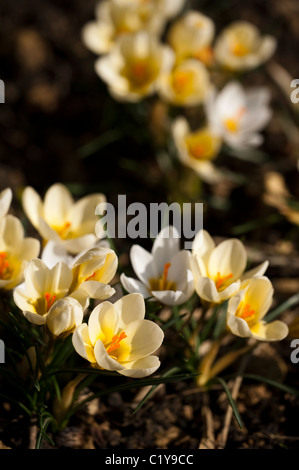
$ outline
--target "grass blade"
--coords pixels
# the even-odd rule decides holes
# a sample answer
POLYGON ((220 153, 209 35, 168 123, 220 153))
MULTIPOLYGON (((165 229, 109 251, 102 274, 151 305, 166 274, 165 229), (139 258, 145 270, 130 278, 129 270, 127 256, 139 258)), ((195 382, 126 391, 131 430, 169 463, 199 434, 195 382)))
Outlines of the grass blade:
POLYGON ((222 378, 218 377, 216 379, 223 387, 225 392, 226 392, 229 402, 231 406, 236 419, 241 430, 242 428, 243 430, 243 425, 237 406, 235 401, 232 396, 230 391, 226 383, 222 378))

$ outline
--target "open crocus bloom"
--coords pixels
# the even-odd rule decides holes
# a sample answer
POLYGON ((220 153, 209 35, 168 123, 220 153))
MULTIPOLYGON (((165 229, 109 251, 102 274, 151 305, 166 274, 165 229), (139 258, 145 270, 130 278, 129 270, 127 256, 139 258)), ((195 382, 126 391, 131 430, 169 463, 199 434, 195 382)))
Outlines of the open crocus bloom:
POLYGON ((194 131, 191 130, 187 121, 184 117, 179 117, 172 123, 172 133, 175 145, 177 149, 180 161, 185 165, 190 167, 199 175, 201 179, 209 183, 215 183, 223 179, 224 175, 217 169, 213 163, 213 161, 217 156, 220 150, 222 143, 221 139, 207 127, 194 131))
POLYGON ((187 58, 196 58, 208 65, 210 65, 212 58, 211 44, 214 36, 215 27, 213 21, 208 17, 196 11, 189 11, 171 25, 167 38, 168 42, 175 51, 177 60, 179 62, 187 58))
POLYGON ((242 280, 264 275, 269 263, 266 261, 257 267, 245 272, 247 261, 247 254, 244 245, 237 239, 229 239, 222 242, 216 246, 213 240, 206 230, 201 230, 196 236, 193 243, 192 252, 191 265, 194 278, 194 284, 196 292, 201 299, 212 304, 218 304, 228 299, 238 292, 240 288, 242 280))
POLYGON ((95 66, 96 71, 101 78, 108 84, 109 90, 113 97, 118 100, 135 102, 140 100, 156 91, 157 81, 160 76, 170 70, 174 62, 174 52, 167 46, 163 45, 152 35, 144 31, 133 34, 120 37, 112 51, 105 56, 97 60, 95 66))
POLYGON ((49 240, 53 240, 62 244, 66 250, 73 254, 76 254, 94 245, 97 240, 95 233, 95 226, 99 219, 95 214, 96 206, 101 203, 105 203, 106 199, 104 195, 100 193, 86 196, 76 202, 74 200, 68 189, 63 185, 58 183, 51 186, 47 191, 43 202, 37 192, 31 187, 26 187, 23 193, 22 203, 26 215, 45 241, 49 240))
POLYGON ((10 188, 7 188, 0 192, 0 220, 6 215, 10 207, 12 199, 12 192, 10 188))
POLYGON ((180 305, 187 301, 194 292, 193 279, 190 267, 190 253, 185 250, 180 250, 179 245, 179 235, 177 231, 174 227, 165 227, 158 235, 153 245, 151 254, 139 245, 135 245, 131 248, 130 257, 133 268, 139 280, 127 277, 123 272, 120 278, 123 286, 128 293, 139 292, 145 298, 153 297, 164 305, 180 305))
POLYGON ((161 345, 164 337, 163 330, 153 322, 145 319, 145 305, 143 297, 139 294, 130 294, 120 299, 114 304, 106 301, 96 307, 91 313, 87 324, 83 323, 76 329, 73 335, 73 344, 76 351, 94 366, 105 370, 116 371, 125 376, 139 378, 148 376, 158 369, 160 362, 157 356, 152 355, 161 345))
POLYGON ((51 308, 56 301, 63 298, 68 294, 73 278, 70 268, 65 263, 57 263, 51 270, 46 266, 44 262, 39 259, 31 259, 26 270, 24 284, 16 288, 14 291, 13 297, 16 304, 22 311, 24 315, 30 322, 38 325, 42 325, 46 323, 47 316, 51 308))
POLYGON ((11 215, 6 215, 0 222, 0 289, 11 290, 23 281, 24 272, 27 265, 30 260, 38 256, 40 249, 40 244, 38 240, 30 237, 24 237, 24 229, 22 224, 19 219, 11 215))
POLYGON ((158 15, 153 2, 146 2, 138 0, 112 0, 100 2, 96 8, 96 20, 88 22, 83 28, 82 33, 82 39, 87 48, 96 54, 101 54, 108 53, 112 48, 116 41, 121 35, 145 30, 157 35, 161 33, 165 25, 165 17, 162 15, 158 15))
POLYGON ((241 71, 253 69, 267 61, 275 52, 277 42, 275 38, 268 35, 262 37, 256 26, 246 21, 236 21, 223 30, 217 39, 215 46, 215 58, 217 62, 223 66, 232 70, 236 70, 241 71))
POLYGON ((242 337, 252 337, 258 340, 267 341, 278 341, 284 339, 288 333, 288 328, 286 324, 278 320, 267 323, 263 320, 271 305, 273 296, 273 288, 269 279, 265 277, 257 277, 242 282, 240 291, 228 301, 227 320, 227 325, 231 332, 236 335, 242 337))
POLYGON ((193 106, 201 104, 207 97, 211 87, 209 74, 205 66, 200 62, 194 59, 187 59, 174 67, 168 74, 162 75, 158 83, 158 90, 160 95, 165 101, 178 106, 193 106))
POLYGON ((208 122, 213 132, 219 135, 229 146, 240 150, 260 145, 263 141, 263 137, 259 132, 266 126, 272 116, 272 112, 269 106, 270 97, 269 90, 264 87, 259 87, 246 90, 237 82, 234 81, 227 84, 218 94, 213 90, 206 102, 206 110, 208 122))

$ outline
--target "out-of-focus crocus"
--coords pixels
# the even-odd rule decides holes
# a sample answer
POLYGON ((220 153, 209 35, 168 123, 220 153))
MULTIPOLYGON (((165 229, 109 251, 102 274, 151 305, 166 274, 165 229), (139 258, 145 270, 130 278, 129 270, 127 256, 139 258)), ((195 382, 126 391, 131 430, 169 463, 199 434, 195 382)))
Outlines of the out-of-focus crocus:
POLYGON ((213 54, 211 46, 214 37, 215 29, 215 25, 211 18, 208 17, 199 12, 191 10, 186 13, 173 23, 170 28, 167 37, 167 41, 175 51, 177 60, 179 62, 188 58, 195 58, 200 60, 207 65, 211 65, 213 58, 213 54))
POLYGON ((273 321, 268 323, 263 320, 272 303, 273 297, 273 288, 269 279, 265 277, 257 277, 242 282, 239 292, 229 300, 227 314, 227 326, 234 335, 242 337, 252 337, 258 340, 265 341, 278 341, 284 339, 288 334, 288 328, 286 324, 279 320, 273 321))
POLYGON ((24 273, 28 263, 31 259, 38 256, 40 249, 40 244, 38 240, 34 238, 24 236, 24 229, 20 220, 12 215, 5 215, 0 221, 0 289, 11 290, 23 281, 24 273))
POLYGON ((116 99, 122 101, 136 102, 141 100, 145 97, 154 93, 157 89, 157 82, 161 75, 168 73, 172 67, 174 62, 174 54, 171 48, 159 42, 156 37, 144 31, 135 34, 122 36, 110 53, 96 61, 95 68, 97 73, 107 84, 111 95, 116 99))
POLYGON ((12 192, 10 188, 6 188, 0 192, 0 220, 6 215, 10 207, 12 199, 12 192))
POLYGON ((214 134, 210 128, 206 127, 193 131, 191 129, 185 117, 179 117, 172 123, 172 133, 175 145, 178 153, 178 157, 181 163, 193 169, 200 177, 204 181, 211 183, 215 183, 223 179, 223 174, 216 167, 213 162, 220 151, 222 142, 218 135, 214 134))
POLYGON ((25 214, 36 229, 45 241, 52 240, 61 243, 69 253, 76 254, 95 245, 98 239, 95 234, 95 228, 98 218, 95 214, 95 210, 98 204, 107 202, 105 196, 100 193, 86 196, 75 202, 69 190, 63 184, 57 183, 48 188, 43 201, 37 192, 31 187, 26 187, 23 193, 22 201, 25 214))
POLYGON ((200 62, 194 59, 187 59, 174 67, 168 74, 162 75, 158 83, 158 90, 161 97, 167 102, 173 105, 180 106, 195 106, 203 103, 207 97, 211 89, 210 76, 205 66, 200 62))
POLYGON ((237 239, 228 239, 221 242, 216 246, 214 241, 207 231, 202 230, 197 233, 193 243, 191 265, 194 278, 194 284, 196 292, 201 299, 211 304, 218 304, 228 299, 238 292, 240 288, 242 280, 263 275, 268 267, 268 260, 257 267, 245 272, 247 261, 247 252, 242 242, 237 239))
POLYGON ((94 367, 117 372, 122 375, 135 378, 145 377, 156 371, 160 365, 159 357, 152 355, 161 345, 164 337, 163 332, 159 326, 153 322, 145 319, 145 305, 143 297, 139 294, 130 294, 123 297, 114 304, 106 301, 97 306, 91 313, 87 324, 83 323, 76 329, 73 335, 73 345, 78 354, 91 363, 94 367))
POLYGON ((260 145, 263 141, 263 136, 259 133, 267 124, 272 116, 272 112, 269 106, 270 97, 269 90, 264 87, 259 87, 246 90, 237 82, 233 81, 228 83, 218 94, 213 90, 208 98, 206 105, 206 112, 209 125, 215 134, 219 135, 227 145, 233 148, 242 150, 260 145))
POLYGON ((180 305, 187 301, 194 292, 193 279, 190 268, 190 253, 186 250, 180 250, 179 245, 179 236, 178 232, 175 228, 170 226, 163 229, 158 235, 154 242, 151 253, 138 245, 133 245, 130 254, 131 263, 138 279, 127 277, 123 272, 120 278, 123 286, 128 293, 138 292, 145 298, 153 297, 164 305, 180 305))
POLYGON ((255 68, 264 63, 274 54, 276 48, 277 42, 273 36, 267 35, 263 36, 255 25, 246 21, 235 21, 222 31, 217 39, 215 45, 215 59, 218 63, 226 68, 237 71, 245 71, 255 68))

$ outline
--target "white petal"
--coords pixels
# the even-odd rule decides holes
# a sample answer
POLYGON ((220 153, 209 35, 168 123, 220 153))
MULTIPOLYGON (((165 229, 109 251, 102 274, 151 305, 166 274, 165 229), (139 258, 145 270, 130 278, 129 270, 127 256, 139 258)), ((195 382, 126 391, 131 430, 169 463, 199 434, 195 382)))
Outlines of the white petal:
POLYGON ((246 267, 247 259, 247 254, 243 244, 237 239, 229 239, 220 243, 213 251, 209 259, 208 266, 209 275, 213 278, 217 278, 218 272, 222 276, 226 276, 232 274, 233 276, 231 279, 232 281, 239 278, 243 273, 246 267))
POLYGON ((34 313, 30 311, 23 311, 23 313, 27 320, 32 323, 36 325, 44 325, 46 322, 46 316, 42 316, 36 313, 34 313))
POLYGON ((117 371, 122 375, 127 377, 136 378, 141 378, 146 377, 154 373, 160 366, 160 359, 156 356, 148 356, 148 357, 140 359, 136 361, 129 363, 125 364, 126 368, 122 369, 123 370, 117 371))
POLYGON ((94 354, 93 348, 90 340, 88 327, 85 322, 77 327, 73 334, 72 339, 72 343, 77 353, 82 357, 92 363, 96 363, 96 360, 94 354))
POLYGON ((151 294, 143 283, 133 278, 129 277, 127 277, 123 272, 120 277, 120 280, 125 290, 129 293, 139 293, 146 299, 152 296, 151 295, 151 294))
POLYGON ((96 359, 98 365, 105 370, 118 371, 124 369, 124 366, 120 364, 117 360, 113 359, 107 352, 101 340, 97 340, 97 341, 94 347, 94 351, 96 359))
POLYGON ((45 195, 44 204, 44 218, 46 222, 50 225, 59 227, 64 226, 65 222, 69 222, 68 217, 68 213, 74 202, 71 194, 69 190, 63 185, 58 182, 50 187, 47 191, 45 195))
POLYGON ((255 277, 262 276, 263 276, 269 265, 269 261, 265 261, 256 267, 252 269, 245 272, 241 277, 241 281, 255 277))
POLYGON ((129 361, 135 360, 140 358, 151 354, 157 350, 161 345, 163 341, 164 337, 163 331, 157 324, 152 321, 146 320, 137 320, 127 325, 125 331, 130 342, 131 347, 131 351, 129 357, 129 361))
POLYGON ((150 278, 154 278, 158 277, 158 272, 157 268, 155 264, 153 255, 147 251, 142 247, 138 245, 133 245, 130 252, 130 258, 132 266, 135 272, 138 277, 144 284, 148 286, 148 281, 150 278))
POLYGON ((260 322, 256 323, 252 329, 251 327, 252 334, 255 339, 263 341, 279 341, 285 339, 288 334, 288 328, 286 324, 281 321, 277 320, 269 323, 260 322))
POLYGON ((145 315, 145 304, 144 299, 142 295, 138 293, 133 293, 125 296, 118 300, 114 305, 117 310, 118 310, 120 318, 121 318, 124 326, 136 320, 143 320, 145 315))
POLYGON ((243 338, 252 336, 252 334, 247 322, 244 319, 236 317, 235 315, 228 313, 227 318, 227 325, 231 332, 235 335, 243 338))
POLYGON ((152 249, 152 254, 160 276, 163 272, 165 264, 170 262, 171 260, 179 250, 180 240, 180 236, 176 228, 171 226, 169 226, 162 229, 155 240, 152 249))
POLYGON ((152 291, 152 295, 160 302, 165 305, 172 306, 176 305, 180 305, 186 302, 189 298, 185 292, 179 291, 152 291))

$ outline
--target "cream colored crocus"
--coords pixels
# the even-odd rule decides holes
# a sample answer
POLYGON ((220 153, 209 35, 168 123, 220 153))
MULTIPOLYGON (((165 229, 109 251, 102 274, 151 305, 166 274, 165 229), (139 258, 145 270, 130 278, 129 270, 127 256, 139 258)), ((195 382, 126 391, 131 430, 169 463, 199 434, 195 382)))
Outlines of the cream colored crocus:
POLYGON ((98 204, 107 202, 104 194, 98 193, 86 196, 75 202, 69 190, 63 184, 57 183, 48 188, 43 201, 37 192, 31 187, 26 187, 23 193, 22 200, 24 211, 26 215, 32 224, 44 239, 44 241, 53 240, 62 244, 66 250, 72 254, 77 254, 85 249, 92 247, 98 239, 95 234, 95 228, 98 218, 95 214, 95 210, 98 204))
POLYGON ((163 100, 173 105, 186 107, 189 106, 194 106, 202 104, 209 94, 211 87, 210 76, 205 65, 194 59, 188 59, 178 64, 167 74, 162 75, 158 83, 158 91, 163 100))
POLYGON ((28 265, 25 274, 24 284, 18 287, 14 291, 13 296, 15 304, 20 308, 24 315, 30 322, 38 325, 42 325, 46 324, 47 316, 51 308, 55 302, 67 296, 73 279, 71 269, 64 263, 58 263, 51 269, 46 266, 44 262, 37 258, 31 260, 28 265))
POLYGON ((248 89, 244 89, 240 83, 233 81, 228 83, 219 93, 213 90, 206 101, 206 112, 208 124, 215 134, 222 138, 225 143, 232 148, 242 150, 261 145, 263 138, 261 132, 271 119, 272 113, 270 106, 269 107, 270 95, 269 90, 265 87, 257 87, 248 89))
POLYGON ((10 188, 6 188, 0 192, 0 221, 8 212, 11 204, 12 198, 12 192, 10 188))
POLYGON ((211 304, 218 304, 223 302, 231 297, 239 291, 242 281, 246 279, 263 275, 268 267, 268 261, 246 272, 247 260, 247 252, 242 242, 237 239, 228 239, 221 242, 216 246, 214 241, 207 231, 201 230, 196 235, 193 243, 192 250, 191 266, 194 278, 194 284, 196 292, 201 299, 211 304))
POLYGON ((46 323, 47 327, 51 334, 55 337, 65 337, 72 333, 82 322, 84 313, 81 304, 75 299, 70 297, 66 297, 58 300, 53 303, 46 316, 46 323))
POLYGON ((159 358, 153 354, 161 345, 165 334, 158 325, 151 321, 144 319, 145 313, 145 305, 143 297, 139 294, 130 294, 123 297, 114 304, 106 301, 97 306, 91 313, 87 324, 83 323, 76 329, 73 335, 73 345, 78 354, 88 361, 95 367, 111 371, 116 371, 120 374, 128 377, 139 378, 145 377, 155 372, 160 366, 159 358))
POLYGON ((125 34, 135 33, 139 31, 145 30, 153 34, 157 35, 161 34, 165 25, 165 19, 163 15, 158 15, 153 2, 146 2, 138 0, 110 0, 101 2, 96 6, 96 17, 94 21, 90 21, 83 27, 82 34, 82 39, 87 48, 94 53, 99 55, 108 53, 112 48, 119 37, 125 34))
POLYGON ((24 273, 28 263, 31 259, 37 257, 40 250, 40 244, 37 239, 29 237, 25 237, 23 225, 19 219, 12 215, 7 215, 0 220, 0 289, 11 290, 23 281, 24 273))
POLYGON ((177 151, 178 157, 182 164, 191 168, 197 173, 202 180, 208 183, 216 183, 224 179, 224 174, 218 169, 214 163, 215 159, 221 150, 222 142, 218 135, 214 134, 209 127, 205 127, 192 131, 185 117, 179 117, 172 123, 172 135, 177 151))
POLYGON ((176 53, 177 63, 188 58, 195 58, 200 60, 209 66, 213 61, 213 53, 211 45, 214 37, 215 27, 213 20, 205 15, 197 11, 191 10, 182 15, 182 16, 171 25, 167 37, 167 41, 176 53))
POLYGON ((116 273, 118 264, 118 259, 116 253, 111 249, 100 246, 87 250, 71 262, 73 279, 70 288, 71 296, 78 299, 83 306, 84 304, 84 298, 87 306, 90 298, 104 300, 108 299, 115 293, 115 289, 109 285, 116 273))
POLYGON ((179 244, 180 240, 178 231, 173 227, 169 226, 161 230, 154 242, 151 253, 138 245, 134 245, 131 249, 130 256, 131 264, 138 279, 131 278, 122 273, 120 279, 122 284, 126 291, 130 293, 137 292, 143 295, 144 298, 153 298, 165 305, 180 305, 186 302, 192 295, 194 291, 193 279, 190 268, 190 253, 186 250, 180 250, 179 244))
POLYGON ((265 277, 257 277, 242 282, 240 290, 236 295, 229 300, 227 314, 227 326, 234 335, 245 338, 252 337, 257 340, 264 341, 278 341, 284 339, 288 334, 288 328, 286 324, 279 320, 273 321, 268 323, 263 320, 269 309, 273 300, 273 288, 269 279, 265 277))
POLYGON ((235 21, 222 31, 217 39, 215 45, 215 60, 222 66, 231 70, 238 71, 246 71, 257 67, 270 59, 274 53, 276 48, 277 42, 273 36, 269 35, 262 36, 257 27, 252 23, 245 21, 235 21))
POLYGON ((157 82, 161 75, 169 72, 173 65, 174 61, 174 52, 167 46, 162 44, 152 35, 144 31, 135 34, 122 36, 117 43, 111 52, 105 56, 98 59, 95 64, 95 69, 100 78, 107 83, 111 95, 116 99, 122 101, 136 102, 156 92, 157 88, 157 82))

